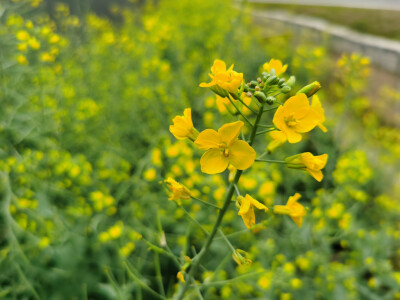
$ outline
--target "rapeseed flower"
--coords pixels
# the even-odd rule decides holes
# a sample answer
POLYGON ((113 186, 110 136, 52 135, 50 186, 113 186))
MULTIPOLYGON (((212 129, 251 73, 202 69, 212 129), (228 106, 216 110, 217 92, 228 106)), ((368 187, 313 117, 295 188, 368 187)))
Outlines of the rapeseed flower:
MULTIPOLYGON (((231 65, 229 69, 226 69, 226 65, 224 61, 216 59, 211 69, 211 73, 209 75, 212 81, 208 83, 201 83, 199 87, 209 87, 213 90, 213 87, 217 86, 231 93, 236 93, 243 80, 243 73, 238 73, 235 71, 233 71, 233 65, 231 65)), ((218 91, 217 94, 221 94, 218 91)))
POLYGON ((169 129, 171 133, 175 136, 175 138, 182 140, 188 138, 193 141, 197 138, 198 134, 198 131, 194 128, 191 116, 191 109, 187 107, 184 111, 184 115, 182 116, 176 116, 173 120, 174 125, 170 125, 169 129))
POLYGON ((271 59, 271 60, 263 65, 263 70, 269 72, 267 73, 271 73, 272 69, 274 69, 276 74, 276 76, 278 76, 284 73, 286 70, 288 66, 287 64, 283 65, 281 61, 276 59, 271 59))
POLYGON ((246 227, 251 228, 255 223, 255 218, 254 207, 258 208, 257 209, 268 211, 267 207, 250 196, 247 193, 245 197, 239 196, 238 195, 237 200, 240 204, 240 209, 238 213, 242 218, 246 227))
POLYGON ((222 126, 218 131, 218 132, 212 129, 207 129, 201 132, 194 143, 200 150, 207 150, 201 158, 200 163, 202 172, 209 174, 215 174, 223 172, 227 168, 230 163, 239 170, 244 170, 250 167, 254 162, 256 154, 255 150, 246 142, 242 140, 237 139, 244 124, 241 120, 236 122, 229 123, 222 126))
POLYGON ((176 200, 179 204, 179 200, 184 199, 190 199, 191 195, 190 191, 187 187, 171 178, 167 178, 164 182, 166 183, 168 187, 172 194, 170 196, 169 200, 176 200))
POLYGON ((285 162, 287 167, 297 169, 301 169, 306 171, 319 182, 323 179, 323 175, 321 170, 325 167, 328 157, 328 155, 326 154, 315 156, 309 152, 299 154, 286 158, 285 162))
POLYGON ((279 106, 274 116, 273 121, 276 127, 284 133, 290 143, 296 143, 301 141, 302 137, 301 133, 305 133, 310 131, 318 125, 324 117, 323 115, 323 111, 316 106, 317 109, 310 106, 307 96, 304 94, 298 94, 288 99, 284 104, 279 106))
POLYGON ((303 217, 307 214, 305 208, 297 201, 301 198, 301 194, 297 193, 293 196, 289 197, 288 201, 286 205, 278 205, 274 206, 274 213, 277 214, 289 215, 296 224, 300 227, 302 226, 303 217))
POLYGON ((287 141, 287 137, 285 133, 281 131, 271 131, 269 134, 270 136, 273 140, 268 144, 267 148, 268 152, 272 153, 275 149, 282 145, 287 141))
POLYGON ((322 124, 325 120, 325 115, 324 110, 318 96, 317 95, 313 95, 312 100, 311 109, 312 109, 316 111, 319 117, 319 122, 317 125, 323 132, 327 132, 327 128, 322 124))

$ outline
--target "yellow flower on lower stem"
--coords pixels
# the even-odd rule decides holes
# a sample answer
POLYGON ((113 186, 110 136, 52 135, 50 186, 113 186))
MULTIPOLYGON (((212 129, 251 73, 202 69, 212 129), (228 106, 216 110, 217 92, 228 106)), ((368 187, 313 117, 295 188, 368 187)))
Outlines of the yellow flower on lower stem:
POLYGON ((305 209, 298 201, 301 197, 302 196, 298 193, 297 193, 293 196, 289 197, 288 201, 286 205, 278 205, 274 206, 274 213, 276 214, 289 215, 296 224, 300 227, 302 226, 303 218, 306 214, 306 210, 305 209))
POLYGON ((267 73, 271 73, 272 69, 274 69, 276 74, 276 76, 278 76, 284 73, 286 70, 288 66, 287 64, 283 65, 281 61, 276 59, 271 59, 271 60, 263 65, 263 70, 269 72, 267 73))
POLYGON ((270 136, 273 140, 268 144, 267 148, 268 152, 272 153, 275 149, 284 144, 287 140, 286 134, 281 131, 275 130, 276 131, 271 131, 269 134, 270 136))
POLYGON ((200 163, 202 172, 209 174, 215 174, 223 172, 227 168, 230 163, 239 170, 244 170, 250 167, 254 162, 256 154, 255 150, 246 142, 238 139, 241 130, 244 124, 241 120, 236 122, 230 123, 224 125, 217 131, 210 129, 203 130, 194 142, 197 147, 202 150, 207 150, 201 158, 200 163))
POLYGON ((268 211, 267 207, 250 196, 247 193, 245 197, 239 196, 237 197, 237 201, 238 201, 240 205, 240 209, 238 213, 242 218, 246 227, 251 228, 255 223, 255 218, 254 207, 258 208, 257 209, 268 211))
POLYGON ((318 114, 319 118, 319 122, 317 125, 323 132, 327 132, 327 131, 326 127, 322 124, 325 120, 325 115, 324 110, 318 96, 316 95, 315 94, 312 98, 311 110, 312 108, 318 114))
MULTIPOLYGON (((221 60, 216 59, 211 69, 211 73, 209 75, 212 81, 208 83, 201 83, 199 87, 209 87, 213 90, 213 87, 217 86, 231 93, 236 93, 243 80, 243 73, 238 73, 233 70, 233 64, 227 71, 225 62, 221 60)), ((217 94, 223 94, 218 92, 217 94)))
POLYGON ((173 120, 174 125, 170 125, 169 129, 171 133, 175 136, 175 138, 182 140, 188 138, 193 141, 197 138, 198 134, 198 131, 194 128, 191 116, 191 109, 187 107, 184 111, 184 115, 182 116, 176 116, 173 120))
POLYGON ((321 170, 325 167, 328 158, 328 154, 318 155, 320 156, 315 156, 309 152, 306 152, 289 157, 285 160, 287 168, 301 169, 306 171, 319 182, 323 179, 323 174, 321 170))
POLYGON ((184 199, 190 199, 191 195, 190 191, 187 187, 182 184, 177 182, 173 179, 169 178, 164 181, 167 185, 169 189, 172 193, 169 198, 169 200, 174 200, 180 203, 179 200, 184 199))

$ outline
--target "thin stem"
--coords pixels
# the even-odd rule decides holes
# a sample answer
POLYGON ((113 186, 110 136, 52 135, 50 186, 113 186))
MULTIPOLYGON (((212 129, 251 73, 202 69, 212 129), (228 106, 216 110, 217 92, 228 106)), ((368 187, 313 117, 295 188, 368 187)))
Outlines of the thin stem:
POLYGON ((231 97, 228 93, 228 99, 235 108, 248 124, 252 127, 253 127, 253 125, 250 121, 242 112, 236 105, 231 98, 231 97))
POLYGON ((187 217, 201 229, 206 236, 210 235, 209 234, 207 230, 195 219, 191 216, 187 210, 182 207, 181 208, 185 213, 187 217))
POLYGON ((278 108, 280 106, 275 106, 277 107, 267 108, 269 109, 264 109, 263 113, 264 112, 266 112, 274 110, 278 108))
POLYGON ((275 163, 286 164, 286 162, 284 161, 272 160, 264 159, 260 159, 258 158, 254 161, 259 162, 264 162, 275 163))
POLYGON ((256 133, 256 135, 259 135, 269 132, 276 130, 275 128, 269 128, 271 129, 267 129, 256 133))
POLYGON ((165 297, 165 292, 162 278, 160 262, 158 253, 154 253, 154 262, 155 266, 156 276, 157 281, 160 292, 161 295, 165 297))
POLYGON ((222 237, 228 245, 234 254, 236 251, 236 250, 225 235, 221 229, 218 229, 219 232, 222 237))
POLYGON ((267 151, 263 152, 257 159, 260 159, 264 156, 270 153, 267 151))
POLYGON ((191 198, 200 202, 206 205, 219 209, 220 209, 222 208, 218 206, 207 202, 201 199, 191 196, 191 198))
POLYGON ((266 128, 274 128, 274 125, 272 124, 260 124, 257 126, 261 127, 266 128))
POLYGON ((238 196, 240 196, 240 192, 236 184, 234 186, 236 192, 238 196))
MULTIPOLYGON (((192 264, 190 270, 188 274, 189 278, 193 278, 196 273, 202 259, 207 252, 218 230, 223 218, 229 207, 234 191, 234 187, 238 182, 243 172, 242 170, 238 170, 235 175, 234 180, 230 184, 227 191, 224 202, 223 206, 219 212, 217 219, 210 234, 209 235, 205 243, 201 249, 198 255, 192 260, 192 264)), ((259 111, 254 124, 251 134, 249 142, 250 147, 253 144, 261 117, 263 113, 263 108, 264 104, 262 104, 259 111)), ((177 300, 182 300, 184 296, 186 291, 189 287, 190 283, 189 279, 180 289, 176 298, 177 300)), ((235 106, 232 100, 229 98, 232 104, 235 106)))
POLYGON ((239 101, 247 108, 254 113, 257 114, 257 111, 252 108, 245 103, 241 98, 242 97, 239 97, 239 101))

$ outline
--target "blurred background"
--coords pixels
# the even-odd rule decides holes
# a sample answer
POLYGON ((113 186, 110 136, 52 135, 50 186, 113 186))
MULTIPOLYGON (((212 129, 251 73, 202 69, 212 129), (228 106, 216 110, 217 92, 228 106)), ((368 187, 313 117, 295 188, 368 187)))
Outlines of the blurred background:
MULTIPOLYGON (((321 184, 304 174, 272 164, 254 165, 241 179, 240 188, 268 206, 286 203, 288 197, 299 191, 308 212, 302 228, 285 216, 257 215, 257 225, 248 231, 233 206, 224 219, 222 231, 252 264, 237 265, 222 238, 216 238, 197 281, 205 299, 400 299, 400 116, 400 23, 400 4, 396 1, 299 1, 295 4, 289 1, 167 0, 78 1, 2 0, 0 8, 0 299, 160 299, 149 288, 168 299, 177 291, 179 263, 186 256, 193 257, 206 239, 204 233, 190 218, 196 219, 209 231, 217 216, 214 210, 185 199, 180 206, 169 200, 161 181, 170 176, 186 185, 196 197, 221 205, 228 180, 228 172, 212 176, 200 173, 199 160, 202 153, 186 141, 176 141, 168 131, 173 118, 190 106, 196 129, 215 128, 237 119, 219 106, 213 93, 198 86, 205 81, 214 59, 222 59, 250 80, 257 78, 263 64, 273 58, 279 59, 289 66, 285 76, 296 75, 295 90, 317 79, 323 87, 318 94, 327 115, 327 134, 316 129, 301 143, 283 145, 270 156, 278 161, 301 152, 328 153, 329 158, 321 184)), ((255 147, 260 154, 271 140, 268 135, 260 137, 255 147)), ((187 299, 199 297, 191 290, 187 299)))

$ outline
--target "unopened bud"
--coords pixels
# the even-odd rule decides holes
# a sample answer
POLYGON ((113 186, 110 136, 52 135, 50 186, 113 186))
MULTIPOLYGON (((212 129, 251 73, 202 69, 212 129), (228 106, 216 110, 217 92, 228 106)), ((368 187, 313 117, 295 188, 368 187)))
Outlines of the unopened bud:
POLYGON ((296 93, 296 95, 303 93, 308 97, 310 97, 316 93, 321 87, 320 83, 316 81, 314 81, 314 82, 306 86, 305 86, 296 93))
POLYGON ((257 78, 258 83, 261 83, 262 81, 260 77, 257 78))
POLYGON ((252 86, 257 86, 258 84, 258 82, 253 80, 250 82, 252 86))
POLYGON ((270 76, 267 72, 263 72, 261 76, 261 79, 264 81, 266 81, 270 76))
POLYGON ((267 101, 267 97, 266 96, 263 92, 259 91, 256 91, 254 94, 254 95, 260 103, 263 103, 267 101))
POLYGON ((255 89, 255 91, 260 91, 260 87, 258 86, 256 86, 255 89))
POLYGON ((272 75, 272 77, 271 75, 265 83, 267 85, 272 85, 276 83, 277 81, 278 83, 278 79, 276 75, 272 75))
POLYGON ((284 80, 283 78, 279 80, 278 85, 281 87, 285 82, 285 78, 284 80))
POLYGON ((251 92, 247 92, 246 95, 248 97, 252 97, 252 93, 251 92))
POLYGON ((274 104, 276 102, 276 98, 272 96, 268 96, 266 100, 266 103, 270 105, 274 104))
POLYGON ((286 94, 290 92, 291 91, 291 87, 289 86, 284 86, 283 88, 282 86, 281 92, 284 94, 286 94))
POLYGON ((295 85, 296 80, 295 76, 290 76, 290 78, 286 81, 286 85, 290 87, 293 87, 294 83, 295 85))

